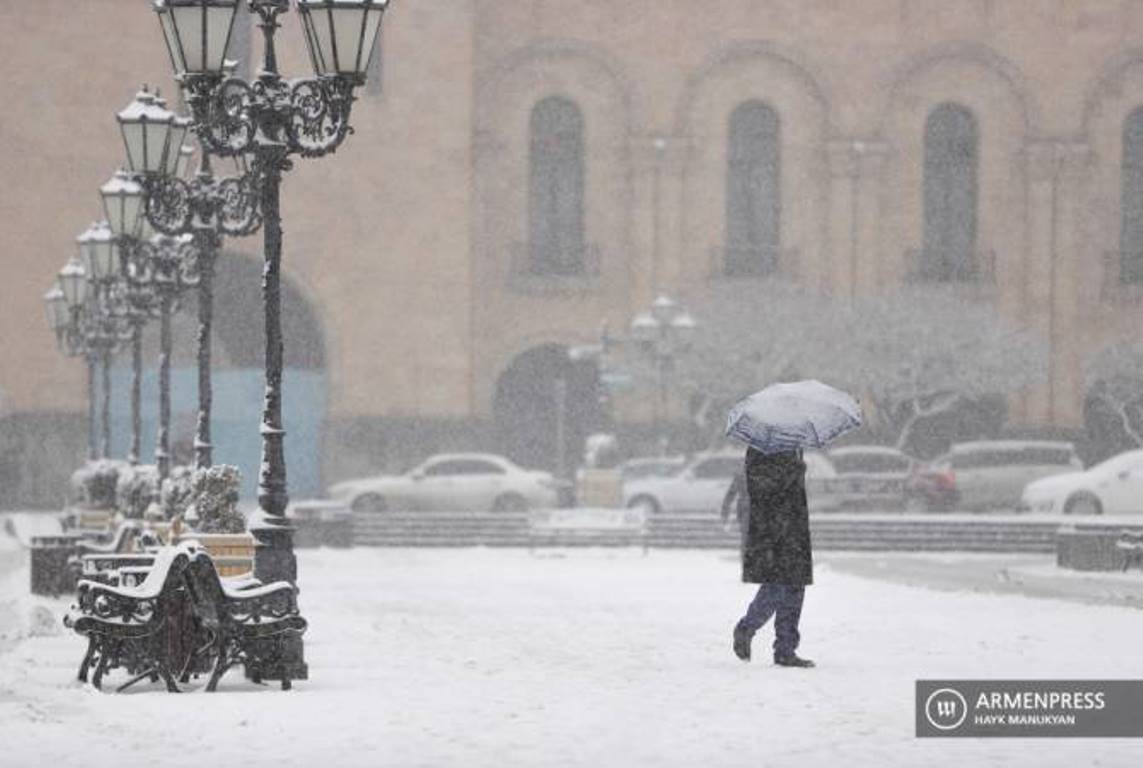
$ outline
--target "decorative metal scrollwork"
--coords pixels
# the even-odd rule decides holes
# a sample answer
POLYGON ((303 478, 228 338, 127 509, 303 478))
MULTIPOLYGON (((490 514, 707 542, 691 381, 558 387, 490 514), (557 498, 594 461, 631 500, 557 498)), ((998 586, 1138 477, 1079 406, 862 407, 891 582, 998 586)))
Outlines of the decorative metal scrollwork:
POLYGON ((217 218, 219 227, 223 233, 233 236, 243 236, 251 234, 261 226, 262 220, 259 199, 258 176, 256 170, 252 170, 243 177, 228 177, 217 183, 215 197, 217 201, 217 218))
POLYGON ((352 131, 349 121, 353 99, 352 86, 349 82, 339 78, 318 78, 295 81, 290 89, 291 112, 287 127, 291 148, 305 157, 316 157, 334 151, 352 131))
POLYGON ((245 152, 253 145, 258 127, 252 107, 256 98, 253 86, 238 78, 228 78, 220 82, 214 76, 187 76, 183 81, 194 122, 194 129, 199 138, 213 153, 223 156, 233 156, 245 152))
POLYGON ((181 234, 190 224, 193 212, 191 187, 186 181, 169 175, 160 175, 147 181, 146 214, 151 225, 158 231, 168 235, 181 234))

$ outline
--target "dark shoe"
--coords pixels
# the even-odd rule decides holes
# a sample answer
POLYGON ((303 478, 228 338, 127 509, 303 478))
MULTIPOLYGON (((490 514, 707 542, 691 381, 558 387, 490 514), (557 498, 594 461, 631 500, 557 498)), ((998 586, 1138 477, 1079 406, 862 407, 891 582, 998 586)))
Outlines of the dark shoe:
POLYGON ((748 662, 751 660, 751 649, 752 633, 739 625, 736 625, 733 632, 733 649, 736 656, 743 661, 748 662))
POLYGON ((816 666, 813 661, 799 657, 794 653, 782 655, 774 655, 774 664, 779 666, 808 668, 816 666))

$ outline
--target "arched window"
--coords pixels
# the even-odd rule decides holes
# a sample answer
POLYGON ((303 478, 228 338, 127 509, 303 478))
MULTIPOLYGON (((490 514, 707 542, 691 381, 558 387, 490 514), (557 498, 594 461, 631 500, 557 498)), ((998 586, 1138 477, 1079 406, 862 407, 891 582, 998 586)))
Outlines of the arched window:
POLYGON ((726 232, 724 268, 727 275, 762 275, 775 271, 780 240, 781 186, 780 123, 777 111, 761 101, 749 101, 739 105, 730 115, 728 145, 726 232))
POLYGON ((1119 281, 1125 283, 1143 283, 1143 106, 1132 111, 1125 121, 1123 129, 1120 256, 1120 268, 1119 281))
POLYGON ((924 234, 919 266, 920 278, 940 281, 973 279, 977 276, 976 249, 979 141, 976 120, 971 111, 960 105, 945 103, 934 108, 927 119, 924 140, 923 216, 924 234))
POLYGON ((537 103, 532 111, 530 125, 529 249, 530 255, 529 271, 536 274, 569 275, 582 274, 585 268, 584 207, 584 126, 581 112, 575 103, 563 97, 548 97, 537 103))

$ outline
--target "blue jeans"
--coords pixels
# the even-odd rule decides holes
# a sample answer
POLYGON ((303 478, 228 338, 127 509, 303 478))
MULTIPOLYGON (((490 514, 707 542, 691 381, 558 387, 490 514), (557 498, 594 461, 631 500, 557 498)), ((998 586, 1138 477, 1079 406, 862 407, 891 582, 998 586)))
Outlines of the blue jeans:
POLYGON ((781 656, 793 654, 799 643, 800 637, 798 626, 805 593, 805 585, 794 585, 763 583, 759 588, 745 615, 739 622, 739 626, 753 635, 773 616, 775 616, 775 639, 773 647, 775 656, 781 656))

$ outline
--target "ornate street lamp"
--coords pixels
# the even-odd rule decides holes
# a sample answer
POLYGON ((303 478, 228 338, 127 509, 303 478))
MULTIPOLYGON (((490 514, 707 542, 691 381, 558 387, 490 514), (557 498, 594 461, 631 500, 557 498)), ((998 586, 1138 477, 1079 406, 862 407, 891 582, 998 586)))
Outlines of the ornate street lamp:
POLYGON ((105 459, 110 453, 110 415, 111 383, 110 371, 115 331, 109 312, 108 295, 111 287, 110 283, 119 277, 119 250, 107 222, 103 221, 93 224, 76 238, 79 254, 89 285, 90 324, 88 342, 88 355, 102 370, 101 382, 102 404, 100 412, 101 428, 99 433, 98 456, 105 459))
POLYGON ((630 322, 630 333, 642 351, 652 359, 656 368, 658 395, 656 401, 655 418, 659 451, 665 451, 668 441, 665 424, 665 417, 669 375, 673 372, 678 356, 686 352, 692 344, 699 326, 693 317, 668 296, 660 295, 652 304, 649 310, 639 314, 630 322))
POLYGON ((176 73, 213 74, 221 73, 226 65, 226 54, 230 40, 237 8, 238 0, 161 0, 155 4, 173 68, 176 73))
POLYGON ((178 298, 186 289, 199 285, 198 262, 194 238, 188 235, 174 237, 155 235, 136 255, 136 263, 132 265, 135 284, 149 287, 157 300, 159 321, 159 426, 155 455, 160 484, 169 477, 171 457, 170 425, 171 417, 171 389, 170 374, 172 347, 171 319, 178 298))
POLYGON ((66 299, 58 284, 53 284, 52 288, 44 294, 45 307, 49 326, 56 336, 58 342, 62 343, 62 337, 65 332, 70 321, 70 313, 66 299))
MULTIPOLYGON (((253 155, 257 205, 263 221, 264 263, 263 275, 266 386, 261 428, 262 458, 258 487, 261 520, 250 528, 257 540, 254 575, 265 583, 281 579, 297 582, 297 562, 293 551, 292 530, 285 516, 288 501, 281 391, 283 362, 280 297, 282 234, 280 211, 280 186, 283 173, 292 167, 291 155, 318 157, 335 151, 351 131, 349 120, 355 88, 363 84, 387 0, 296 0, 315 77, 288 81, 279 74, 274 41, 280 15, 290 9, 289 0, 248 0, 248 8, 258 16, 264 40, 263 66, 252 83, 227 74, 227 56, 236 7, 234 0, 156 0, 155 5, 174 71, 192 115, 193 128, 204 150, 219 156, 253 155)), ((278 670, 263 674, 264 679, 306 679, 308 674, 300 638, 283 647, 278 670)))
MULTIPOLYGON (((296 561, 292 549, 292 531, 284 515, 288 500, 281 407, 283 348, 280 318, 280 281, 282 234, 280 215, 280 187, 282 174, 292 166, 290 155, 314 157, 334 152, 351 130, 349 120, 354 88, 362 84, 388 0, 296 0, 315 77, 288 81, 279 74, 274 45, 279 16, 290 8, 289 0, 248 0, 249 9, 258 16, 265 43, 262 69, 253 82, 224 75, 235 3, 228 0, 156 0, 155 5, 177 79, 183 88, 193 119, 193 128, 204 148, 222 157, 253 153, 258 181, 259 206, 263 218, 266 390, 261 431, 263 446, 258 498, 263 520, 252 529, 260 544, 256 552, 255 575, 264 581, 283 579, 296 582, 296 561)), ((304 676, 304 665, 299 657, 291 661, 304 676)))
POLYGON ((154 232, 144 217, 145 191, 136 174, 120 169, 99 190, 107 221, 119 252, 119 272, 124 290, 123 298, 125 317, 129 330, 132 356, 131 405, 131 434, 127 458, 132 465, 138 464, 141 448, 141 424, 142 338, 144 325, 156 314, 158 303, 149 280, 153 270, 145 267, 149 258, 148 243, 154 232))
POLYGON ((104 212, 112 234, 117 238, 139 237, 143 211, 144 193, 142 185, 137 182, 132 174, 120 169, 99 189, 104 212))
MULTIPOLYGON (((127 106, 116 115, 124 141, 129 171, 136 173, 158 173, 164 171, 171 161, 168 156, 172 154, 172 134, 175 115, 157 102, 155 95, 144 87, 127 106)), ((173 143, 173 147, 177 150, 179 143, 173 143)))
POLYGON ((88 283, 86 273, 83 266, 74 255, 57 274, 57 288, 62 295, 68 312, 68 320, 57 337, 65 354, 72 357, 84 355, 87 363, 87 385, 88 459, 93 460, 98 457, 95 402, 95 362, 85 346, 86 321, 84 313, 88 296, 88 283))
MULTIPOLYGON (((198 386, 199 408, 194 441, 196 467, 204 468, 212 465, 211 421, 212 401, 211 372, 211 348, 213 305, 213 275, 222 235, 247 235, 262 224, 257 205, 257 177, 242 165, 239 177, 216 179, 212 172, 209 153, 204 146, 199 172, 189 182, 182 177, 194 148, 184 145, 174 149, 174 141, 182 138, 181 127, 189 124, 189 120, 173 117, 166 162, 160 170, 135 173, 132 179, 140 191, 146 221, 161 233, 172 236, 193 235, 196 253, 198 284, 198 386)), ((171 23, 182 30, 188 21, 171 23)), ((125 130, 132 124, 119 120, 125 130)), ((191 7, 182 4, 180 13, 191 7)), ((235 159, 244 161, 244 155, 235 159)))

